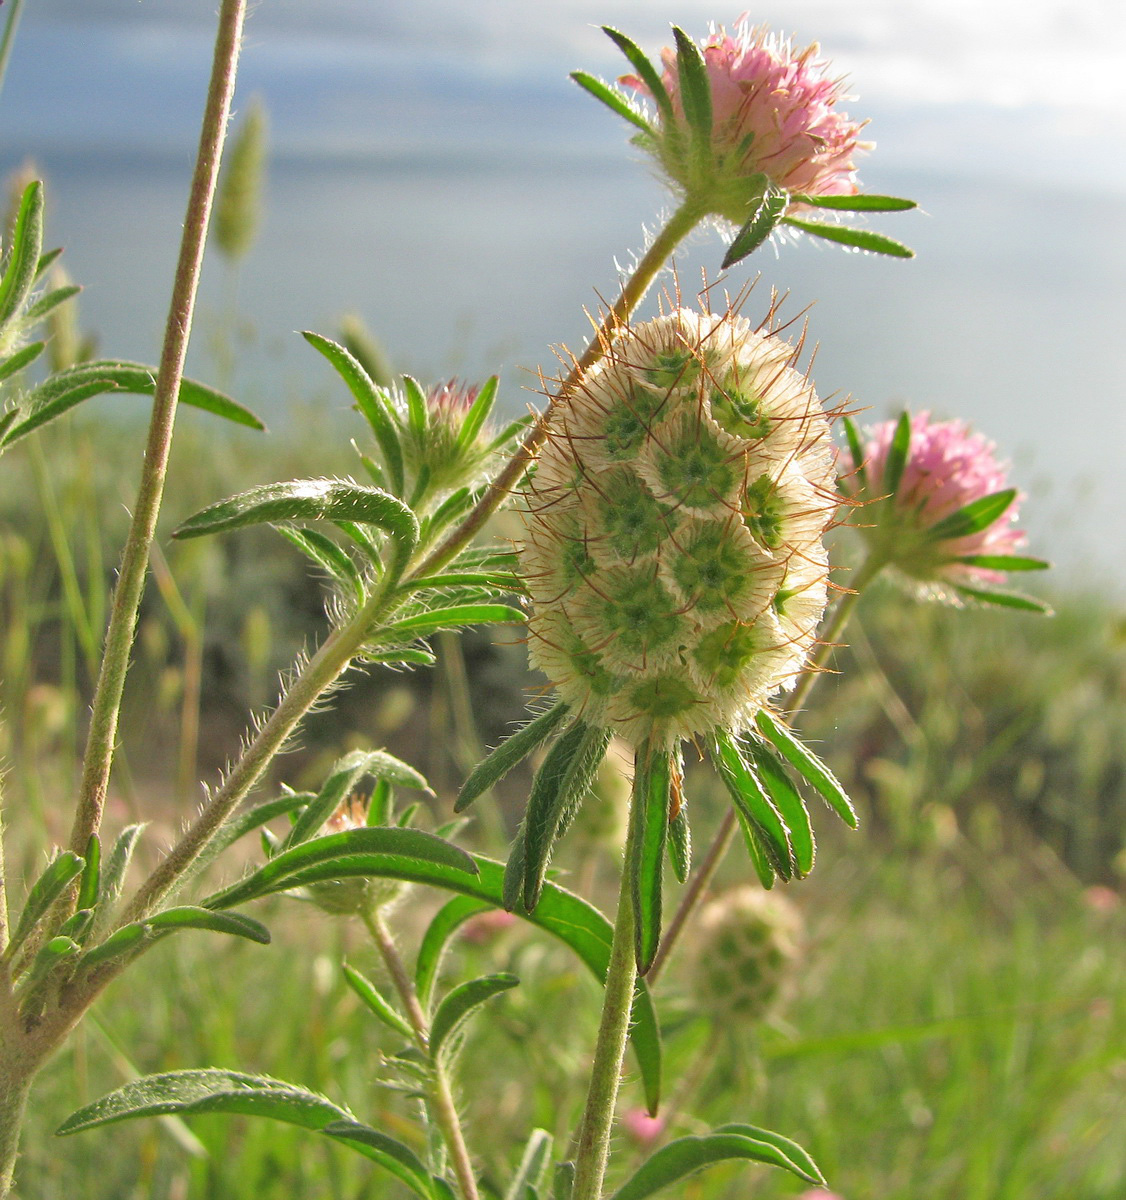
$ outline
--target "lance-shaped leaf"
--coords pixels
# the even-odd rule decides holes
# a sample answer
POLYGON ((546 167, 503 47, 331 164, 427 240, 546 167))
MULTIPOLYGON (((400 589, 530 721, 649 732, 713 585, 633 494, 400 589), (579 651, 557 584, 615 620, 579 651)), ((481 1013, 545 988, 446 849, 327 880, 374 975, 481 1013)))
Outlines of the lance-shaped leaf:
POLYGON ((353 1120, 333 1122, 322 1128, 322 1133, 349 1146, 383 1167, 424 1200, 444 1200, 444 1194, 437 1185, 440 1181, 429 1176, 424 1166, 412 1150, 401 1142, 368 1126, 353 1120))
POLYGON ((745 811, 737 805, 734 810, 744 837, 744 843, 753 867, 761 885, 766 890, 771 890, 776 882, 775 855, 772 849, 768 848, 768 840, 757 825, 749 819, 745 811))
POLYGON ((112 933, 101 943, 93 947, 83 955, 79 965, 82 969, 91 970, 113 960, 130 954, 141 947, 150 935, 149 928, 143 923, 132 923, 119 928, 112 933))
POLYGON ((639 77, 656 102, 664 123, 671 126, 675 120, 674 112, 671 100, 660 75, 643 51, 626 35, 609 26, 602 26, 603 30, 625 56, 637 73, 639 77))
POLYGON ((42 182, 37 180, 28 184, 22 195, 9 247, 3 263, 3 273, 0 277, 0 330, 18 315, 35 282, 42 247, 44 199, 42 182))
POLYGON ((1045 615, 1054 615, 1050 605, 1036 598, 1019 592, 1004 590, 980 588, 959 584, 954 587, 960 595, 977 602, 1045 615))
POLYGON ((272 893, 327 879, 372 875, 412 880, 418 867, 428 863, 460 873, 475 874, 477 867, 472 857, 451 843, 418 830, 395 827, 353 829, 316 838, 279 854, 242 881, 208 898, 207 908, 223 909, 272 893))
POLYGON ((655 132, 650 124, 628 101, 623 95, 600 80, 583 71, 574 71, 570 73, 571 79, 618 115, 625 119, 651 137, 655 132))
POLYGON ((271 940, 269 932, 261 923, 242 914, 220 912, 196 906, 178 906, 146 917, 143 924, 156 933, 186 928, 201 929, 237 936, 262 944, 269 944, 271 940))
POLYGON ((81 292, 82 288, 78 285, 71 284, 52 290, 44 295, 27 309, 20 322, 21 327, 29 327, 44 319, 50 312, 69 299, 81 292))
POLYGON ((494 375, 490 377, 480 389, 465 416, 458 433, 457 443, 460 450, 465 451, 471 447, 491 413, 498 393, 499 377, 494 375))
POLYGON ((754 738, 748 738, 743 745, 752 758, 759 777, 773 805, 781 815, 789 832, 797 875, 804 876, 812 870, 815 854, 815 843, 809 815, 801 796, 782 763, 772 748, 754 738))
POLYGON ((395 1009, 369 980, 345 962, 342 967, 346 982, 361 1001, 379 1020, 410 1042, 414 1041, 414 1033, 406 1019, 395 1009))
POLYGON ((362 604, 365 599, 365 588, 362 577, 350 555, 328 536, 317 531, 279 526, 277 531, 325 571, 357 603, 362 604))
POLYGON ((393 783, 428 792, 432 795, 424 777, 412 767, 384 751, 357 751, 349 753, 335 763, 328 778, 320 791, 299 816, 283 843, 284 850, 300 844, 316 834, 362 778, 369 775, 387 779, 393 783))
POLYGON ((79 909, 64 921, 59 930, 59 936, 73 939, 80 947, 84 944, 92 924, 94 913, 93 908, 87 907, 79 909))
POLYGON ((691 835, 687 815, 687 809, 682 805, 675 818, 669 822, 668 835, 669 856, 678 882, 685 883, 691 870, 691 835))
POLYGON ((181 1116, 208 1113, 224 1113, 267 1117, 309 1129, 320 1130, 334 1121, 353 1119, 349 1112, 321 1096, 280 1080, 213 1068, 162 1073, 133 1081, 75 1112, 55 1131, 61 1136, 124 1120, 170 1114, 181 1116))
POLYGON ((145 827, 143 823, 126 826, 118 836, 100 873, 97 919, 96 924, 101 925, 111 911, 122 891, 126 873, 139 837, 145 827))
POLYGON ((812 195, 796 193, 792 196, 793 202, 827 210, 873 212, 907 211, 917 207, 917 202, 909 199, 876 194, 836 195, 812 195))
POLYGON ((642 1200, 702 1169, 731 1159, 744 1159, 784 1168, 805 1181, 815 1184, 823 1182, 819 1172, 813 1176, 796 1163, 781 1149, 772 1143, 729 1132, 677 1139, 659 1150, 641 1166, 627 1182, 613 1194, 610 1200, 642 1200))
POLYGON ((491 902, 468 896, 457 896, 446 903, 435 915, 428 926, 417 953, 415 973, 415 989, 419 1000, 424 1009, 428 1007, 443 955, 452 937, 461 926, 480 913, 493 910, 495 906, 491 902))
POLYGON ((520 623, 526 620, 526 614, 519 609, 504 604, 464 604, 430 610, 403 619, 381 631, 379 637, 381 642, 401 637, 414 639, 442 630, 449 630, 473 624, 489 624, 520 623))
POLYGON ((523 828, 523 876, 522 901, 525 909, 531 911, 538 902, 553 847, 568 825, 588 792, 599 765, 604 758, 610 735, 609 727, 593 726, 577 721, 557 742, 537 773, 529 797, 523 828))
POLYGON ((633 799, 635 826, 632 900, 634 908, 635 950, 639 974, 647 972, 658 950, 662 923, 663 873, 671 796, 670 755, 665 751, 641 748, 637 765, 633 799))
POLYGON ((100 841, 96 834, 92 834, 88 840, 85 853, 85 860, 76 905, 78 909, 94 909, 98 903, 101 890, 100 869, 100 841))
POLYGON ((820 1169, 808 1153, 794 1141, 767 1129, 744 1123, 727 1123, 717 1128, 714 1132, 718 1134, 734 1133, 773 1145, 783 1152, 788 1158, 802 1170, 806 1172, 809 1179, 821 1184, 825 1182, 820 1169))
POLYGON ((885 460, 883 475, 879 485, 882 492, 889 496, 894 497, 898 491, 909 456, 912 432, 909 412, 903 411, 897 421, 896 426, 885 460))
MULTIPOLYGON (((21 400, 25 418, 8 433, 4 444, 10 444, 91 396, 107 393, 151 395, 155 392, 155 371, 145 365, 119 360, 98 360, 79 364, 54 374, 21 400)), ((252 412, 215 390, 190 379, 181 381, 179 401, 250 428, 263 429, 264 425, 252 412)))
POLYGON ((846 436, 847 442, 854 469, 851 473, 854 477, 860 490, 867 492, 869 488, 864 451, 861 439, 856 426, 850 417, 846 416, 842 418, 846 436))
POLYGON ((907 259, 915 257, 915 252, 907 246, 884 235, 867 230, 853 227, 805 220, 793 217, 783 217, 784 223, 810 234, 833 242, 869 252, 907 259))
POLYGON ((435 1012, 429 1035, 429 1052, 431 1060, 436 1063, 448 1057, 453 1051, 457 1034, 468 1019, 478 1007, 495 996, 517 985, 519 981, 514 975, 507 973, 498 973, 469 981, 453 989, 442 1001, 435 1012))
POLYGON ((67 934, 60 932, 43 945, 37 952, 25 977, 20 983, 25 994, 32 992, 37 986, 59 963, 76 957, 81 951, 81 945, 67 934))
MULTIPOLYGON (((22 370, 36 359, 44 350, 46 342, 38 341, 25 346, 9 356, 0 363, 0 383, 22 370)), ((12 422, 21 414, 16 410, 10 410, 12 422)))
MULTIPOLYGON (((771 185, 767 186, 753 212, 738 232, 727 251, 720 267, 725 270, 733 266, 756 250, 767 240, 782 218, 790 201, 786 192, 771 185)), ((767 181, 763 176, 764 186, 767 181)))
POLYGON ((567 704, 560 701, 502 741, 495 750, 474 768, 463 786, 454 806, 454 812, 463 812, 480 796, 486 792, 543 743, 555 732, 568 712, 567 704))
POLYGON ((526 1144, 519 1166, 504 1196, 504 1200, 525 1200, 529 1193, 538 1197, 542 1189, 547 1170, 550 1164, 553 1137, 548 1131, 541 1129, 534 1129, 526 1144))
POLYGON ((316 798, 316 793, 306 792, 288 792, 275 799, 258 804, 232 818, 221 830, 210 845, 220 850, 225 848, 254 830, 281 816, 289 815, 305 807, 316 798))
POLYGON ((986 529, 997 521, 1011 506, 1017 495, 1017 489, 1010 488, 981 497, 950 514, 927 529, 926 536, 931 541, 951 540, 973 535, 986 529))
POLYGON ((758 727, 786 759, 851 828, 856 828, 858 824, 857 815, 845 790, 827 765, 795 736, 787 726, 764 711, 760 711, 757 720, 758 727))
POLYGON ((4 954, 4 959, 10 962, 18 950, 47 914, 55 901, 82 872, 85 864, 83 858, 70 851, 64 851, 56 856, 33 884, 29 892, 23 909, 4 954))
POLYGON ((1048 569, 1052 564, 1044 560, 1032 557, 997 554, 962 555, 952 560, 957 563, 989 570, 1006 571, 1035 571, 1048 569))
POLYGON ((686 122, 691 130, 698 153, 702 156, 706 153, 711 140, 713 115, 710 81, 702 53, 694 41, 680 27, 672 26, 676 47, 676 58, 681 100, 686 122))
POLYGON ((789 829, 770 799, 752 767, 746 760, 739 745, 722 731, 715 736, 716 759, 720 777, 726 786, 740 816, 746 820, 754 831, 756 845, 768 855, 771 866, 785 880, 791 879, 794 871, 794 854, 789 829))
POLYGON ((401 495, 406 487, 402 448, 397 426, 396 415, 386 392, 375 383, 359 361, 343 346, 311 331, 305 331, 302 336, 330 362, 350 390, 361 412, 370 426, 380 448, 395 494, 401 495))

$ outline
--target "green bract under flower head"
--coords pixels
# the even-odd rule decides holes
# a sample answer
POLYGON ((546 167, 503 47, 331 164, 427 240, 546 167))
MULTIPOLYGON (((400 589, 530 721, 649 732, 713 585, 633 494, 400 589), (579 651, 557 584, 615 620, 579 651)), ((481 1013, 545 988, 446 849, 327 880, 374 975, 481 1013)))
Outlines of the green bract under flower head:
POLYGON ((531 661, 551 679, 563 700, 586 722, 612 727, 636 746, 646 739, 668 745, 677 739, 748 726, 772 694, 792 683, 804 664, 826 601, 828 563, 820 541, 836 507, 828 421, 810 381, 794 367, 797 350, 779 338, 756 330, 742 317, 680 310, 619 332, 602 360, 558 409, 527 498, 524 568, 535 610, 530 622, 531 661))

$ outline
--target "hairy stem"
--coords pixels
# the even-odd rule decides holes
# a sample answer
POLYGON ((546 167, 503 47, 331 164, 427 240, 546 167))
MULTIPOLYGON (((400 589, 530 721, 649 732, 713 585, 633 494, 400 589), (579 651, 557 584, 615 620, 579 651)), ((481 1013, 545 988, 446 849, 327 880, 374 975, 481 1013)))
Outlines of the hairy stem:
POLYGON ((705 216, 707 211, 694 202, 684 201, 659 233, 623 286, 621 293, 582 355, 575 363, 520 447, 466 518, 417 568, 412 578, 419 578, 444 566, 475 536, 518 483, 546 436, 551 416, 557 405, 566 399, 591 367, 602 357, 621 326, 634 311, 675 249, 705 216))
POLYGON ((163 490, 178 398, 191 327, 206 238, 233 93, 247 0, 222 0, 211 76, 153 401, 153 409, 139 488, 115 591, 93 703, 78 803, 69 844, 80 855, 100 825, 114 753, 121 699, 163 490))
MULTIPOLYGON (((737 817, 733 808, 729 807, 700 865, 694 873, 669 924, 653 964, 647 975, 647 981, 652 985, 660 974, 686 924, 707 891, 730 845, 737 827, 737 817)), ((863 591, 885 564, 880 560, 869 558, 862 565, 852 583, 851 589, 840 597, 803 674, 791 696, 789 710, 792 715, 802 709, 848 623, 863 591)))
POLYGON ((609 1155, 610 1140, 623 1062, 626 1050, 630 1017, 637 975, 634 942, 634 917, 632 895, 634 850, 645 800, 644 789, 648 775, 639 758, 636 770, 622 876, 609 965, 604 988, 604 998, 585 1110, 579 1132, 575 1180, 571 1200, 599 1200, 609 1155))
POLYGON ((9 1195, 12 1186, 17 1158, 20 1135, 34 1072, 13 1070, 5 1062, 0 1070, 0 1200, 9 1195))
MULTIPOLYGON (((442 1132, 463 1200, 478 1200, 479 1196, 472 1164, 453 1097, 448 1072, 442 1063, 433 1061, 431 1105, 434 1118, 442 1132)), ((429 1026, 412 981, 399 954, 392 935, 379 912, 364 913, 364 922, 375 943, 405 1010, 419 1049, 426 1056, 429 1052, 429 1026)))

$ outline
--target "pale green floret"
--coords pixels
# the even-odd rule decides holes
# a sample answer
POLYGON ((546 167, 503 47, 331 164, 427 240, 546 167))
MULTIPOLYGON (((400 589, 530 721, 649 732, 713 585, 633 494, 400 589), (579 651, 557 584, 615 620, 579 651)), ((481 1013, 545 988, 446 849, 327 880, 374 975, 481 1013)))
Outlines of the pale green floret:
POLYGON ((732 621, 719 626, 704 636, 698 643, 692 653, 692 657, 703 675, 719 689, 727 690, 734 686, 762 650, 762 638, 756 626, 732 621))
POLYGON ((567 588, 579 583, 596 570, 596 564, 589 551, 586 541, 586 531, 584 525, 575 514, 569 513, 553 522, 552 541, 558 548, 557 570, 560 581, 567 588))
POLYGON ((608 670, 602 665, 601 656, 590 650, 574 631, 568 630, 566 643, 561 649, 568 659, 576 674, 595 697, 606 698, 616 693, 622 685, 621 679, 608 670))
POLYGON ((710 393, 711 415, 722 428, 733 435, 750 440, 762 439, 771 432, 773 424, 762 408, 762 397, 740 388, 733 381, 722 388, 713 388, 710 393))
POLYGON ((723 445, 701 420, 689 420, 662 437, 653 460, 661 488, 678 504, 691 509, 706 509, 725 502, 731 497, 742 477, 742 462, 732 457, 731 447, 723 445))
POLYGON ((653 573, 622 572, 607 575, 601 580, 598 593, 591 592, 584 600, 584 612, 587 618, 587 628, 592 639, 595 631, 606 640, 605 656, 639 670, 655 658, 668 657, 685 638, 690 626, 677 611, 677 604, 653 573))
POLYGON ((669 720, 683 715, 704 702, 703 698, 683 680, 675 676, 665 674, 649 679, 633 687, 628 696, 629 702, 637 709, 638 715, 648 716, 655 721, 669 720))
POLYGON ((764 474, 746 488, 742 509, 744 521, 752 536, 761 544, 771 550, 778 550, 783 544, 783 531, 784 509, 782 497, 775 481, 764 474))
POLYGON ((627 469, 617 469, 598 477, 598 490, 593 502, 595 513, 595 534, 599 542, 624 562, 630 562, 641 556, 653 553, 667 536, 674 521, 670 522, 671 510, 655 498, 640 478, 627 469))
POLYGON ((756 564, 748 553, 748 547, 739 545, 724 526, 700 525, 699 530, 679 543, 680 552, 671 563, 672 575, 681 592, 699 614, 706 614, 737 606, 756 590, 756 564))
POLYGON ((687 387, 698 379, 701 371, 701 363, 697 355, 687 348, 657 352, 651 365, 644 370, 644 378, 652 386, 666 391, 674 387, 687 387))
POLYGON ((608 412, 602 424, 602 434, 606 454, 613 461, 632 461, 649 434, 653 420, 665 403, 665 398, 638 387, 631 387, 628 396, 621 398, 608 412))

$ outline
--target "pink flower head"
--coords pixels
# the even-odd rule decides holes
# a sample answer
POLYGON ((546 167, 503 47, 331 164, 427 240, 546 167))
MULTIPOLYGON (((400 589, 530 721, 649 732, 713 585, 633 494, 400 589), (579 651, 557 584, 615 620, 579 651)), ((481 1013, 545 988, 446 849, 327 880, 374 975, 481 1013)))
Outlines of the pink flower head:
POLYGON ((476 385, 468 385, 455 378, 445 383, 432 387, 427 394, 426 402, 432 420, 459 423, 467 414, 477 396, 479 389, 476 385))
MULTIPOLYGON (((716 26, 701 48, 711 94, 712 120, 710 194, 719 198, 714 212, 740 224, 746 219, 747 195, 762 194, 761 176, 786 191, 818 195, 856 194, 854 154, 871 146, 858 140, 862 126, 835 107, 844 94, 843 80, 830 77, 816 43, 796 53, 789 41, 749 24, 746 14, 738 19, 733 35, 716 26)), ((667 115, 662 117, 661 135, 655 151, 674 181, 687 191, 698 185, 699 156, 688 145, 677 50, 668 47, 661 53, 664 66, 662 81, 671 102, 675 128, 668 128, 667 115)), ((620 82, 652 97, 652 92, 637 76, 625 76, 620 82)))
POLYGON ((1005 582, 1002 570, 1026 570, 1044 566, 1040 560, 1014 556, 1014 551, 1025 543, 1025 534, 1015 527, 1018 495, 1007 484, 1007 466, 997 461, 995 444, 960 421, 933 422, 926 411, 909 418, 909 437, 899 479, 894 478, 897 434, 907 417, 876 425, 863 452, 863 467, 841 481, 846 494, 866 502, 856 523, 878 558, 920 582, 945 582, 964 587, 1005 582))
POLYGON ((653 1144, 663 1135, 666 1125, 665 1117, 659 1116, 650 1116, 646 1110, 640 1107, 629 1109, 622 1117, 622 1126, 631 1140, 641 1147, 647 1147, 653 1144))

